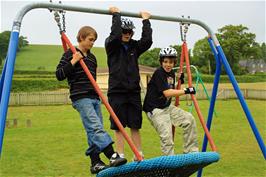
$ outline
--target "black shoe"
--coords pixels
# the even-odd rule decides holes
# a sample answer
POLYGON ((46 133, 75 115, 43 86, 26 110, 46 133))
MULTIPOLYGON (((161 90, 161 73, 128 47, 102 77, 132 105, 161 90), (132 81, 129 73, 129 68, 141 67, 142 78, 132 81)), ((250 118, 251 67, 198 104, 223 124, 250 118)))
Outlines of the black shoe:
POLYGON ((98 162, 92 166, 90 168, 91 173, 94 174, 98 173, 103 170, 109 167, 104 163, 105 162, 100 161, 98 162))
POLYGON ((110 166, 113 167, 119 166, 124 164, 128 162, 127 161, 125 158, 121 158, 118 153, 115 152, 110 159, 110 166))

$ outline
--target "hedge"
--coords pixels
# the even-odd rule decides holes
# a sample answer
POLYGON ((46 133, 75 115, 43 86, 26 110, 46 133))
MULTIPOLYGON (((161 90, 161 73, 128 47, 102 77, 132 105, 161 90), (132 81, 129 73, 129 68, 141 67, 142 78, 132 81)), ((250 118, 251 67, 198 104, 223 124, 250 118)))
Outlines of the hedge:
MULTIPOLYGON (((54 77, 56 76, 50 76, 54 78, 38 76, 40 77, 33 76, 35 77, 29 78, 27 77, 23 78, 21 77, 17 78, 15 77, 12 82, 12 92, 26 92, 39 91, 43 91, 56 90, 64 88, 68 88, 67 80, 63 81, 57 81, 54 77)), ((260 74, 258 75, 251 75, 235 76, 238 83, 247 83, 262 82, 266 82, 266 75, 264 74, 260 74)), ((214 77, 215 76, 209 75, 201 75, 201 79, 202 79, 204 83, 213 83, 214 77)), ((222 75, 220 78, 220 83, 228 83, 229 79, 227 75, 222 75)), ((193 81, 197 80, 196 79, 194 75, 193 81)))

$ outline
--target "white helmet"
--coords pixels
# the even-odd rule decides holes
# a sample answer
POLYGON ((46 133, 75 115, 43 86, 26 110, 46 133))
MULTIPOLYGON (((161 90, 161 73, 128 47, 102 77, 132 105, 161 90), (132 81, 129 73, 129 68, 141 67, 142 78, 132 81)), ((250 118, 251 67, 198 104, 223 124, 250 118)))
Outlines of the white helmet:
POLYGON ((122 29, 133 30, 135 27, 133 23, 130 19, 126 18, 121 18, 121 24, 122 22, 121 27, 122 29))
POLYGON ((164 47, 166 48, 162 48, 159 53, 159 58, 170 57, 178 58, 177 57, 177 52, 174 48, 170 47, 164 47))

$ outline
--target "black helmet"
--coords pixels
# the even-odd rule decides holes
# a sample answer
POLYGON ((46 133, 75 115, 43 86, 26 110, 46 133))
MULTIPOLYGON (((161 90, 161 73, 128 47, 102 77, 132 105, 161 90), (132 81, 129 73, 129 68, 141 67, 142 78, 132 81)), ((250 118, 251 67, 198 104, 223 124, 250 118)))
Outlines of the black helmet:
POLYGON ((121 24, 122 22, 121 27, 122 29, 133 30, 135 27, 133 23, 130 19, 126 18, 121 18, 121 24))

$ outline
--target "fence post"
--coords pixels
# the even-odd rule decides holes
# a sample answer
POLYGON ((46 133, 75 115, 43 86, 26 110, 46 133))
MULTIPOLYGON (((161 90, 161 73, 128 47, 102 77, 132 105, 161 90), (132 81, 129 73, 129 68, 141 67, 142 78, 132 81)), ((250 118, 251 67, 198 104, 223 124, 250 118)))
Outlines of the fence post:
POLYGON ((65 104, 69 103, 68 102, 68 95, 65 91, 64 96, 65 94, 65 104))
POLYGON ((27 127, 31 127, 32 126, 31 121, 32 120, 28 119, 26 121, 26 125, 27 127))
POLYGON ((8 120, 6 120, 6 125, 5 123, 6 128, 10 128, 10 121, 8 120))
POLYGON ((18 122, 18 120, 17 119, 13 119, 13 127, 16 128, 17 128, 18 122))
POLYGON ((223 94, 223 99, 226 100, 226 93, 227 89, 224 89, 223 94))

